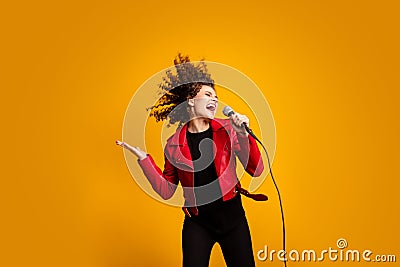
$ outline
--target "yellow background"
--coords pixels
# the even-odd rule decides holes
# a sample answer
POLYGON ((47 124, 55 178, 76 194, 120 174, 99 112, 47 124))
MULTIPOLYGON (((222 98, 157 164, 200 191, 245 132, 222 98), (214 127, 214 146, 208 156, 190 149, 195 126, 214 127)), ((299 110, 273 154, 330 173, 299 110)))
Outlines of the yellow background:
MULTIPOLYGON (((202 1, 87 2, 29 1, 3 3, 0 13, 1 27, 1 57, 2 123, 1 266, 79 266, 92 267, 159 266, 181 266, 181 230, 183 215, 181 209, 162 204, 141 191, 129 174, 121 149, 113 143, 120 138, 125 110, 136 89, 151 75, 169 66, 178 51, 189 54, 194 61, 201 58, 230 65, 248 75, 262 90, 272 109, 277 129, 277 147, 273 169, 283 197, 287 223, 287 248, 321 250, 336 246, 337 238, 346 238, 350 249, 370 249, 376 254, 396 254, 400 257, 399 245, 400 233, 398 229, 399 162, 399 36, 399 7, 396 1, 202 1)), ((261 204, 244 198, 244 205, 252 234, 254 252, 267 245, 272 249, 281 249, 281 227, 278 200, 269 178, 258 191, 269 194, 270 200, 261 204)), ((214 246, 210 266, 224 266, 220 247, 214 246)), ((258 266, 282 266, 282 262, 256 261, 258 266)), ((319 265, 349 266, 354 264, 343 262, 324 262, 319 265)), ((316 263, 292 263, 288 265, 304 266, 316 263)), ((399 263, 383 263, 379 266, 394 266, 399 263)))

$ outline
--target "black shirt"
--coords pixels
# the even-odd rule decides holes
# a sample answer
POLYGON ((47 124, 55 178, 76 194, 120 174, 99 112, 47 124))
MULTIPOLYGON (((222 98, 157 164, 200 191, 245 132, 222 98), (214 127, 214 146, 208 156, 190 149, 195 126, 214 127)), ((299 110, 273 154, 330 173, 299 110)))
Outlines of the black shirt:
POLYGON ((187 132, 187 138, 193 162, 194 170, 194 190, 197 206, 199 212, 198 216, 192 216, 190 218, 218 233, 224 232, 234 227, 240 216, 244 215, 244 210, 242 206, 241 197, 238 193, 234 198, 227 201, 222 201, 222 195, 214 163, 214 153, 212 139, 212 131, 211 126, 206 131, 195 133, 187 132))

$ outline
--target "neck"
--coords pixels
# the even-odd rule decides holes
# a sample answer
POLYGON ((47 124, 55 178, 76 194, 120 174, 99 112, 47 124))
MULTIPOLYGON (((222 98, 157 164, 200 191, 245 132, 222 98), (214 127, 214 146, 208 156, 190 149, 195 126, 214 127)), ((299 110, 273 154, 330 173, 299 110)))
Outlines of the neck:
POLYGON ((188 127, 188 131, 192 133, 196 133, 206 131, 210 126, 210 119, 206 118, 197 118, 189 121, 188 127))

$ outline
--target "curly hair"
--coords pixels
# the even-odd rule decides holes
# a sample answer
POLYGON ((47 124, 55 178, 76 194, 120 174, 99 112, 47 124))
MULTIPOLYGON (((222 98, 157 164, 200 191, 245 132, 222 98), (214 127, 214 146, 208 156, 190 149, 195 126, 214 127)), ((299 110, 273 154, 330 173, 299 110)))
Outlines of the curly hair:
POLYGON ((178 127, 180 127, 184 124, 189 121, 190 117, 187 110, 187 100, 196 96, 203 84, 211 87, 215 90, 214 85, 214 81, 211 76, 207 71, 207 67, 203 59, 196 65, 190 62, 188 55, 184 56, 179 52, 174 61, 174 63, 176 74, 173 74, 171 70, 166 70, 166 77, 162 78, 163 82, 159 84, 159 95, 163 95, 158 100, 155 105, 147 108, 147 110, 151 109, 150 116, 155 118, 157 122, 165 120, 169 118, 168 127, 178 122, 178 127), (186 102, 184 105, 179 105, 185 102, 186 102))

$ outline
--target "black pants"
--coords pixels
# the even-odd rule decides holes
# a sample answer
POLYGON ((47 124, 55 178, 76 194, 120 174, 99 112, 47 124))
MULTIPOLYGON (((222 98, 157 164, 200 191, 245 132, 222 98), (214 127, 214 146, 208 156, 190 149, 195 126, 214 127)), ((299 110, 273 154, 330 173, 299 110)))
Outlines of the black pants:
POLYGON ((246 217, 242 216, 240 220, 233 229, 226 233, 218 234, 209 229, 205 228, 199 224, 186 217, 183 224, 182 235, 183 267, 208 267, 210 258, 211 251, 215 243, 218 242, 221 248, 227 267, 254 267, 255 263, 254 258, 250 233, 246 217))

